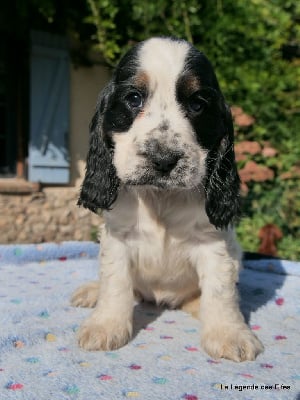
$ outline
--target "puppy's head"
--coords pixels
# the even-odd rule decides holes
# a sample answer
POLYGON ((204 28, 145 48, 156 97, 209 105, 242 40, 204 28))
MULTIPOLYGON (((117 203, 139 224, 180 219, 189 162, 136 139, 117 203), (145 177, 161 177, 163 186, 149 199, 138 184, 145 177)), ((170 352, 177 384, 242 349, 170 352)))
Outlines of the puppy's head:
POLYGON ((110 208, 116 199, 120 185, 149 185, 163 189, 183 189, 197 190, 204 188, 206 199, 206 211, 211 223, 219 228, 227 227, 237 215, 239 211, 239 180, 236 168, 233 149, 233 129, 231 115, 228 107, 225 103, 212 67, 205 55, 184 41, 167 38, 153 38, 139 44, 126 54, 117 67, 110 82, 101 94, 97 106, 91 125, 90 149, 88 153, 86 174, 78 203, 93 210, 110 208))

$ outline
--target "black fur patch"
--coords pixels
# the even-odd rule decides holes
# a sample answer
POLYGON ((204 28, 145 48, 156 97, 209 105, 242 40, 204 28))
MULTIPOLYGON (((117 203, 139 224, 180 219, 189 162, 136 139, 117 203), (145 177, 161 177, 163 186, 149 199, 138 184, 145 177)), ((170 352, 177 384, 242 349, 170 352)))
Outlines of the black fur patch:
POLYGON ((210 221, 214 225, 218 228, 226 228, 238 218, 240 214, 240 181, 236 165, 233 144, 234 138, 232 118, 229 107, 226 104, 213 69, 205 55, 191 46, 189 53, 186 59, 184 70, 178 80, 176 89, 177 99, 183 111, 193 127, 198 142, 203 148, 208 150, 206 165, 207 172, 205 181, 206 203, 206 211, 210 221), (196 95, 203 100, 203 106, 199 112, 195 112, 190 106, 191 99, 196 95))
MULTIPOLYGON (((189 120, 194 130, 197 141, 202 148, 207 149, 205 188, 206 196, 206 211, 211 223, 218 228, 227 228, 239 215, 240 211, 239 190, 240 182, 236 167, 233 146, 233 127, 230 111, 225 102, 212 66, 204 54, 191 46, 185 61, 185 65, 176 85, 176 98, 184 114, 189 120)), ((143 43, 134 46, 123 58, 114 73, 111 81, 101 93, 90 128, 91 135, 86 168, 86 172, 79 199, 78 204, 88 208, 95 212, 99 209, 110 209, 117 197, 120 183, 117 173, 112 161, 114 146, 112 134, 116 132, 122 132, 126 133, 141 110, 137 107, 131 107, 127 100, 129 95, 133 93, 138 93, 145 103, 151 94, 147 92, 147 87, 142 76, 137 80, 137 73, 139 69, 139 51, 143 43)), ((150 175, 145 177, 145 184, 159 186, 159 181, 154 181, 150 175)), ((167 132, 169 128, 169 122, 164 120, 159 129, 163 132, 167 132)), ((155 145, 152 152, 155 156, 163 152, 155 145)), ((162 189, 166 182, 162 176, 162 189)), ((140 179, 138 184, 144 184, 140 179)))

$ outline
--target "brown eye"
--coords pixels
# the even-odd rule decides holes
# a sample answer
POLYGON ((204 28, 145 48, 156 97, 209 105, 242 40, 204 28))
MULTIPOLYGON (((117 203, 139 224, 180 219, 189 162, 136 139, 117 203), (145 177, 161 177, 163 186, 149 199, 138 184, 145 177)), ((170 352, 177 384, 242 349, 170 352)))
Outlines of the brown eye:
POLYGON ((190 98, 188 100, 188 106, 190 111, 194 113, 200 113, 208 106, 209 102, 198 94, 197 93, 190 96, 190 98))
POLYGON ((136 92, 132 92, 126 96, 126 100, 128 104, 131 108, 141 108, 143 105, 143 98, 140 93, 136 92))

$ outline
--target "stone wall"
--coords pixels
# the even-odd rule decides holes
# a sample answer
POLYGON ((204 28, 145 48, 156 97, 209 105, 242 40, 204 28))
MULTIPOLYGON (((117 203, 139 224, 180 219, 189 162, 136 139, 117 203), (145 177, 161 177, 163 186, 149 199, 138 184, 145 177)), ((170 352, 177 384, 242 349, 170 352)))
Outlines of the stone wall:
POLYGON ((54 188, 44 188, 42 191, 29 194, 0 194, 0 244, 15 243, 39 243, 48 241, 57 242, 72 240, 95 240, 97 236, 97 231, 98 227, 101 222, 101 218, 88 210, 80 208, 76 205, 78 194, 78 188, 54 188))

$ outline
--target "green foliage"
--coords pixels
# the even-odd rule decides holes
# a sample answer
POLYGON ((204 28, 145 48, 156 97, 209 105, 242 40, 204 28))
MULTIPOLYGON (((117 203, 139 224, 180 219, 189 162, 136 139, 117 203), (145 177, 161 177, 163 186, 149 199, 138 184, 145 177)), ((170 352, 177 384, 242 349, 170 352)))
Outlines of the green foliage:
POLYGON ((283 180, 278 177, 271 181, 260 183, 252 183, 249 187, 249 194, 244 200, 244 216, 237 227, 237 235, 244 249, 251 251, 257 251, 259 246, 258 231, 265 225, 271 223, 277 225, 281 230, 283 234, 283 239, 278 242, 278 255, 282 258, 300 260, 300 202, 299 179, 293 179, 283 180))
POLYGON ((97 33, 98 43, 108 62, 112 64, 135 42, 154 35, 171 35, 186 39, 192 42, 208 56, 215 68, 223 91, 229 103, 239 105, 249 114, 253 115, 256 121, 251 129, 237 131, 237 140, 255 140, 261 143, 267 141, 278 150, 278 155, 270 158, 256 156, 254 160, 273 169, 275 173, 275 180, 249 184, 249 192, 244 205, 244 217, 236 230, 244 248, 248 250, 257 251, 259 245, 258 230, 267 223, 275 223, 285 235, 279 244, 279 255, 286 258, 300 259, 300 200, 299 179, 293 178, 282 180, 280 176, 299 164, 300 156, 300 58, 283 57, 284 46, 300 43, 300 2, 279 0, 200 0, 174 0, 170 2, 163 0, 112 0, 88 0, 89 4, 99 10, 98 18, 93 20, 97 33), (110 25, 100 17, 110 20, 110 25))
POLYGON ((119 10, 115 2, 107 0, 87 0, 90 10, 91 14, 86 17, 85 22, 93 24, 96 28, 93 37, 96 43, 95 48, 97 50, 103 55, 106 60, 108 64, 112 65, 112 60, 119 54, 120 50, 118 43, 120 36, 117 29, 115 19, 116 15, 119 10))
MULTIPOLYGON (((25 4, 22 0, 17 0, 18 15, 33 15, 36 22, 39 15, 50 28, 55 25, 60 30, 80 40, 89 38, 94 47, 101 52, 109 65, 114 65, 123 54, 136 42, 152 36, 167 35, 187 39, 206 54, 214 66, 223 92, 229 104, 239 105, 249 114, 255 117, 255 124, 248 130, 237 130, 237 140, 255 140, 262 144, 267 141, 278 150, 277 157, 263 158, 260 154, 253 159, 260 164, 265 164, 274 170, 275 176, 273 181, 249 184, 249 192, 245 202, 244 212, 245 216, 238 227, 238 233, 245 249, 256 251, 258 247, 258 230, 266 223, 271 222, 279 226, 285 236, 279 244, 279 255, 287 258, 300 259, 300 219, 299 178, 281 179, 281 175, 290 171, 295 167, 300 168, 300 32, 300 2, 296 0, 94 0, 76 0, 76 8, 70 0, 30 0, 25 4), (294 46, 296 50, 293 55, 288 51, 294 46)), ((8 25, 14 28, 20 24, 15 23, 8 25)))

